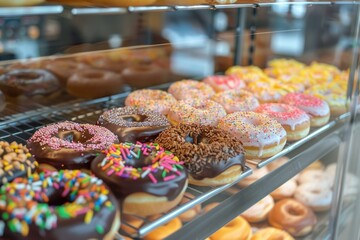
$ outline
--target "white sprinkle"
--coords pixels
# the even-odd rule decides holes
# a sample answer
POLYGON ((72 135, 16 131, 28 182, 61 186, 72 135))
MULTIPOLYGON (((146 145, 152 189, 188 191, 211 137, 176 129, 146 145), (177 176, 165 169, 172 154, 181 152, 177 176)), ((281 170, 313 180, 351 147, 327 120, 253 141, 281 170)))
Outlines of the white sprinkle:
POLYGON ((141 175, 141 178, 144 178, 150 173, 151 169, 152 168, 148 168, 148 169, 144 171, 141 175))

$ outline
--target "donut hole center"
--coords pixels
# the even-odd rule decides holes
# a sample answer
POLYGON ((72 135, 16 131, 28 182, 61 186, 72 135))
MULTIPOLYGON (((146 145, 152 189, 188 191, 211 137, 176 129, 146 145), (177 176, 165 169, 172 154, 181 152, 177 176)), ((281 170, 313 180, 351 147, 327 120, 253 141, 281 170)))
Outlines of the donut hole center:
POLYGON ((302 210, 300 207, 294 206, 289 206, 287 209, 287 211, 290 215, 295 216, 300 216, 304 214, 303 208, 302 210))
POLYGON ((135 168, 140 168, 145 167, 149 165, 152 165, 152 160, 157 157, 155 151, 149 152, 145 154, 141 149, 136 149, 136 148, 132 150, 133 152, 133 153, 126 155, 128 156, 124 159, 126 167, 127 166, 131 166, 135 168))
POLYGON ((272 112, 276 112, 280 113, 287 112, 287 111, 284 107, 277 105, 273 105, 272 107, 271 105, 271 110, 272 112))
POLYGON ((314 189, 310 191, 312 192, 310 193, 316 194, 320 194, 321 191, 318 189, 314 189))
POLYGON ((202 143, 206 144, 210 143, 210 142, 209 138, 201 134, 190 133, 186 135, 184 139, 186 140, 184 141, 192 144, 198 144, 202 143))
POLYGON ((101 78, 103 77, 103 73, 101 72, 86 72, 85 74, 84 72, 84 77, 88 78, 92 79, 90 78, 96 79, 101 78))
POLYGON ((19 73, 11 76, 12 78, 16 78, 16 80, 20 82, 23 81, 27 81, 39 78, 40 76, 40 75, 34 72, 29 72, 27 73, 19 73))
POLYGON ((90 140, 91 136, 87 136, 87 135, 81 132, 74 130, 71 130, 67 131, 60 131, 57 136, 61 139, 68 142, 73 143, 83 143, 89 140, 90 140))
POLYGON ((61 206, 67 203, 69 203, 73 202, 74 199, 70 198, 70 193, 66 194, 66 196, 64 196, 62 195, 65 190, 64 188, 57 189, 53 188, 48 188, 46 194, 48 198, 48 201, 43 201, 43 199, 38 199, 37 202, 41 203, 45 203, 50 206, 56 207, 57 206, 61 206))
POLYGON ((122 119, 127 122, 144 122, 147 118, 147 116, 139 114, 134 114, 132 115, 125 115, 121 116, 122 119))

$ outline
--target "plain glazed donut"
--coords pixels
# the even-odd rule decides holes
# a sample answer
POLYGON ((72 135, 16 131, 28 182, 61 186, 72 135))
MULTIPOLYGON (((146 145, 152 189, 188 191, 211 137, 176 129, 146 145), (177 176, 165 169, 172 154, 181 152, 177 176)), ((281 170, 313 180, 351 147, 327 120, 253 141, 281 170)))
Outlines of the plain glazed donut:
POLYGON ((174 218, 162 226, 159 227, 147 234, 144 238, 144 240, 162 240, 169 236, 173 233, 180 229, 182 226, 182 224, 179 218, 174 218))
POLYGON ((297 184, 295 180, 294 179, 290 179, 272 192, 270 194, 274 199, 275 200, 281 200, 279 199, 289 198, 293 196, 297 188, 297 184))
POLYGON ((310 182, 302 184, 296 189, 294 196, 295 199, 301 202, 312 209, 317 212, 325 211, 329 210, 331 205, 332 199, 332 192, 329 185, 320 184, 313 182, 310 182))
POLYGON ((37 163, 31 155, 26 147, 21 144, 15 142, 9 143, 4 141, 0 141, 0 185, 13 181, 16 177, 30 177, 35 170, 38 165, 37 163))
POLYGON ((203 82, 209 85, 213 88, 215 92, 220 92, 228 90, 239 90, 246 87, 246 86, 245 82, 236 76, 234 75, 226 75, 224 76, 220 75, 217 75, 213 76, 209 76, 204 79, 203 82))
POLYGON ((79 71, 85 71, 91 67, 87 65, 82 63, 78 63, 74 61, 68 60, 54 60, 45 65, 45 69, 51 72, 58 77, 58 78, 63 86, 66 86, 66 84, 69 78, 74 74, 79 71))
POLYGON ((270 212, 274 205, 274 200, 269 194, 249 208, 240 215, 245 218, 248 222, 253 223, 255 223, 263 221, 267 218, 268 213, 270 212))
POLYGON ((180 123, 187 124, 195 124, 216 126, 221 118, 226 117, 226 111, 219 103, 209 100, 191 99, 193 100, 181 100, 172 106, 169 112, 167 117, 171 124, 175 126, 180 123))
POLYGON ((107 129, 102 127, 89 124, 80 124, 67 121, 53 124, 43 127, 36 131, 28 141, 27 145, 31 153, 39 163, 41 169, 55 170, 66 169, 90 169, 91 161, 103 150, 104 150, 113 143, 118 142, 117 137, 107 129))
POLYGON ((280 123, 264 114, 249 112, 236 112, 231 114, 230 114, 220 120, 218 126, 236 137, 243 143, 247 158, 251 159, 254 158, 266 158, 274 155, 282 150, 286 142, 286 132, 280 123))
POLYGON ((310 117, 310 126, 313 127, 318 127, 324 125, 329 121, 330 115, 330 109, 327 103, 323 100, 314 96, 308 95, 309 94, 297 93, 289 93, 280 99, 280 102, 283 103, 287 104, 292 105, 301 109, 307 113, 310 117))
POLYGON ((121 92, 123 85, 121 75, 108 71, 92 69, 88 69, 76 72, 68 79, 67 84, 67 89, 68 93, 76 97, 83 98, 98 98, 107 96, 115 94, 121 92))
POLYGON ((269 103, 265 104, 261 104, 255 111, 256 112, 268 115, 270 117, 278 121, 283 127, 286 131, 287 135, 287 141, 294 141, 298 140, 307 136, 310 130, 310 118, 305 112, 298 108, 290 105, 285 104, 273 103, 269 103))
POLYGON ((306 206, 302 204, 302 203, 292 199, 283 199, 277 202, 276 202, 273 208, 270 212, 268 216, 268 220, 271 226, 284 230, 288 232, 295 237, 300 237, 306 235, 312 231, 317 221, 316 217, 312 210, 306 206))
POLYGON ((166 117, 156 112, 129 106, 121 108, 117 108, 106 111, 98 118, 97 124, 108 129, 116 135, 117 135, 120 142, 129 142, 134 143, 138 141, 141 142, 149 142, 154 140, 159 134, 161 132, 170 126, 170 125, 166 117))
POLYGON ((223 106, 227 113, 231 113, 239 111, 252 111, 254 110, 259 106, 259 102, 253 94, 244 90, 229 90, 227 91, 219 92, 210 99, 216 102, 217 102, 223 106))
POLYGON ((242 145, 240 141, 223 131, 215 127, 209 126, 181 124, 175 127, 171 127, 161 133, 155 141, 168 150, 171 151, 183 161, 185 166, 189 172, 189 183, 201 186, 218 186, 233 182, 239 177, 244 168, 244 158, 242 145))
POLYGON ((201 99, 207 99, 214 95, 215 93, 213 89, 208 85, 202 82, 200 82, 193 80, 184 80, 173 83, 169 86, 168 92, 174 96, 177 100, 201 99))
POLYGON ((164 91, 160 90, 143 89, 141 90, 136 90, 129 94, 125 101, 125 105, 128 106, 133 106, 142 108, 157 112, 167 116, 168 113, 170 108, 177 102, 175 98, 170 94, 164 91))
POLYGON ((295 240, 292 236, 285 231, 283 231, 279 229, 270 227, 266 227, 254 233, 254 234, 251 239, 252 240, 295 240))
POLYGON ((49 95, 59 90, 60 84, 57 78, 51 73, 45 70, 41 69, 19 69, 15 70, 11 70, 0 76, 0 89, 7 95, 12 97, 16 97, 20 95, 24 95, 29 97, 37 95, 49 95))
POLYGON ((187 186, 187 173, 179 159, 170 152, 165 150, 157 144, 144 144, 140 143, 134 144, 128 143, 112 144, 105 152, 97 157, 93 162, 91 168, 93 173, 104 181, 111 189, 115 195, 122 204, 122 212, 126 214, 131 214, 141 216, 148 216, 168 211, 180 202, 187 186))
MULTIPOLYGON (((200 214, 202 210, 201 208, 201 204, 199 204, 185 212, 178 216, 182 222, 189 222, 195 218, 200 214)), ((192 199, 196 197, 195 196, 189 193, 185 193, 186 197, 185 198, 185 195, 181 201, 180 205, 184 204, 188 202, 192 199)))
MULTIPOLYGON (((242 217, 238 216, 232 220, 209 237, 209 240, 230 240, 228 239, 235 240, 250 240, 252 235, 252 232, 250 224, 242 217)), ((209 204, 204 207, 204 211, 207 213, 208 212, 217 206, 219 203, 215 202, 209 204)))
POLYGON ((0 236, 6 239, 57 239, 61 240, 72 239, 98 239, 113 240, 120 225, 120 214, 116 200, 102 181, 77 170, 65 170, 58 172, 47 172, 33 175, 29 178, 17 178, 11 183, 3 185, 0 189, 0 196, 1 200, 0 209, 0 221, 3 227, 0 236))
POLYGON ((166 70, 161 68, 155 64, 143 64, 145 63, 137 65, 128 67, 123 70, 122 75, 124 82, 135 88, 143 88, 147 87, 161 84, 166 82, 167 80, 167 74, 166 70))

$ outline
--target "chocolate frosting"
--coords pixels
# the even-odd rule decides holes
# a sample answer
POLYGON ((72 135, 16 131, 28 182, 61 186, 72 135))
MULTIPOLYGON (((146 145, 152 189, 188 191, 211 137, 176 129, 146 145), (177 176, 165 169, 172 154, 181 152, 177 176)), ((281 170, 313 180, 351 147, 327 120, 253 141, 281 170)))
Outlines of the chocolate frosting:
POLYGON ((245 165, 244 150, 241 142, 224 131, 215 127, 192 124, 178 124, 180 125, 171 127, 161 133, 155 141, 166 149, 174 153, 180 160, 185 162, 185 166, 193 178, 199 180, 206 178, 212 178, 217 176, 232 166, 239 165, 244 169, 245 165))

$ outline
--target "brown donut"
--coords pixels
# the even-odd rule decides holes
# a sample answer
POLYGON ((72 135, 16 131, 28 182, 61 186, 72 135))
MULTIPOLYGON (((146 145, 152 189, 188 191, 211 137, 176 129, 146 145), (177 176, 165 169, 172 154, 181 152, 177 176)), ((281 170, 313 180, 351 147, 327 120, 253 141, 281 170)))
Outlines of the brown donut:
POLYGON ((89 65, 97 69, 111 71, 111 72, 120 73, 126 68, 128 63, 125 60, 118 58, 114 60, 109 56, 104 55, 106 54, 98 54, 94 55, 89 55, 83 56, 77 59, 81 62, 89 65))
POLYGON ((66 60, 55 60, 57 61, 52 61, 48 63, 44 68, 51 72, 58 77, 62 85, 65 86, 70 76, 79 71, 86 69, 91 67, 87 65, 82 63, 78 63, 74 61, 66 60))
POLYGON ((112 95, 118 93, 122 90, 123 84, 122 80, 121 75, 109 71, 90 69, 88 69, 83 71, 79 71, 72 75, 68 80, 67 85, 67 89, 68 93, 76 97, 85 98, 97 98, 112 95))
POLYGON ((166 79, 167 75, 166 70, 165 70, 154 64, 148 64, 142 63, 144 64, 140 64, 128 67, 123 70, 122 75, 125 83, 126 83, 133 87, 138 88, 144 88, 150 86, 161 84, 166 82, 167 78, 166 79))

